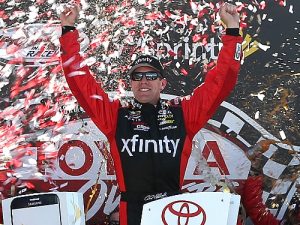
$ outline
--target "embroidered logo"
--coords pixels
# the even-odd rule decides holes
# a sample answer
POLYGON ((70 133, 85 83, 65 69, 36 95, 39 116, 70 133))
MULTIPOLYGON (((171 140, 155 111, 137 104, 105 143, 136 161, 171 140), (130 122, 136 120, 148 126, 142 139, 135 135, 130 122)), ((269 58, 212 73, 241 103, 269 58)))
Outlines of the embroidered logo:
POLYGON ((242 60, 241 59, 242 51, 242 45, 239 43, 236 44, 236 49, 234 59, 238 61, 242 60))
POLYGON ((164 139, 154 140, 148 139, 150 140, 139 139, 139 135, 132 135, 134 136, 130 139, 122 139, 123 146, 121 152, 127 152, 129 156, 133 156, 133 154, 137 152, 142 153, 148 153, 151 149, 155 153, 159 154, 168 153, 172 155, 172 157, 175 157, 177 152, 178 146, 180 139, 175 139, 177 140, 170 139, 169 140, 167 136, 164 136, 164 139))
POLYGON ((150 127, 142 124, 137 124, 134 128, 135 131, 146 131, 146 132, 150 130, 150 127))

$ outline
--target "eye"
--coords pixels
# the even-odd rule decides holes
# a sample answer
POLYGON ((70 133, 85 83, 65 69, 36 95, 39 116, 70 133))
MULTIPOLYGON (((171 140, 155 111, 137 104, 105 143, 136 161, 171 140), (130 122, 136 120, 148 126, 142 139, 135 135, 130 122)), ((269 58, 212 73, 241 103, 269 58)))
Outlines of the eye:
POLYGON ((143 73, 137 72, 136 73, 132 73, 131 78, 132 80, 136 81, 140 81, 142 79, 143 75, 143 73))
POLYGON ((146 78, 149 80, 154 80, 158 78, 158 74, 155 72, 147 72, 146 74, 146 78))

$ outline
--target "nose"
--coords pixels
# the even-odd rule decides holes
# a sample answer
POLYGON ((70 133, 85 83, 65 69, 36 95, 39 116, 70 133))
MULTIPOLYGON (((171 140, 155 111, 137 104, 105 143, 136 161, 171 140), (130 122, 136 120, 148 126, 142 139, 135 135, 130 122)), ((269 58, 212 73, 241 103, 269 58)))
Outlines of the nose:
POLYGON ((143 83, 147 83, 149 81, 147 80, 145 75, 143 75, 142 80, 139 82, 143 83))

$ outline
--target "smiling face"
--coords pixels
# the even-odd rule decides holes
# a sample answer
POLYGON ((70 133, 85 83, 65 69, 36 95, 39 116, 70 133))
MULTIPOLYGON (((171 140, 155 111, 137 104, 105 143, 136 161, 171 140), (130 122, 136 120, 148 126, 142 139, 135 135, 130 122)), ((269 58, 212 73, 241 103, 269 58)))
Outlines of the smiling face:
MULTIPOLYGON (((143 76, 142 80, 138 81, 135 81, 131 80, 131 85, 133 93, 134 96, 137 101, 141 103, 149 103, 155 105, 158 103, 160 97, 160 93, 165 87, 167 83, 166 79, 159 78, 155 80, 147 80, 145 76, 143 76)), ((155 71, 156 72, 153 68, 145 66, 143 66, 138 68, 133 72, 151 72, 155 71)))

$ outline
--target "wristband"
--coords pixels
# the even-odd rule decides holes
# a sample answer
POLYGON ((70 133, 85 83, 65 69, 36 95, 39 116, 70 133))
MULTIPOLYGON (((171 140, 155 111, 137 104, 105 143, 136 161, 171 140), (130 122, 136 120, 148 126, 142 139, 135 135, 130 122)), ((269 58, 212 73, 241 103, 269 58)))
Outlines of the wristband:
POLYGON ((236 36, 240 36, 239 32, 239 28, 226 28, 226 35, 236 36))
POLYGON ((73 26, 62 26, 62 35, 63 35, 68 32, 76 30, 75 29, 75 27, 73 26))

